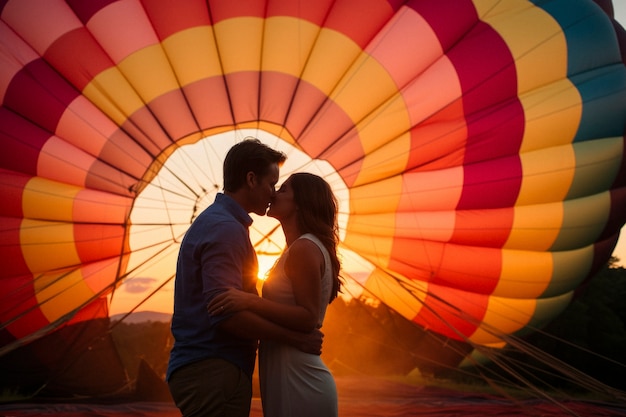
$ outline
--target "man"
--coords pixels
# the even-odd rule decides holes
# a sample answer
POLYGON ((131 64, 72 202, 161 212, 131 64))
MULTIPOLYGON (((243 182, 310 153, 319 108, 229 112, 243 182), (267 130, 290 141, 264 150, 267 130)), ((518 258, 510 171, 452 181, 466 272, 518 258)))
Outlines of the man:
POLYGON ((230 288, 241 289, 255 294, 258 268, 256 254, 249 238, 248 229, 252 222, 249 212, 264 215, 274 195, 280 169, 286 158, 285 154, 268 147, 256 139, 247 139, 233 146, 228 152, 224 162, 224 192, 217 195, 214 203, 198 216, 185 235, 180 248, 176 274, 172 331, 175 341, 170 357, 167 379, 173 399, 185 417, 198 416, 249 416, 252 391, 252 381, 258 339, 271 339, 288 343, 308 353, 320 354, 322 337, 319 331, 306 334, 286 329, 246 311, 229 314, 210 316, 206 305, 217 295, 230 288))

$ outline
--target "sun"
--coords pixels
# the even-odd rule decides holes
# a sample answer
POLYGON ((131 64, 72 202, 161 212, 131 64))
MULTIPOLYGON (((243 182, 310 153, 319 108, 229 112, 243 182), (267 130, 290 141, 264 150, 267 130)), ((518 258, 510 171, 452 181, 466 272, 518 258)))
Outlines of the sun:
POLYGON ((278 259, 279 255, 258 255, 259 270, 257 275, 259 280, 263 281, 267 278, 270 271, 278 259))

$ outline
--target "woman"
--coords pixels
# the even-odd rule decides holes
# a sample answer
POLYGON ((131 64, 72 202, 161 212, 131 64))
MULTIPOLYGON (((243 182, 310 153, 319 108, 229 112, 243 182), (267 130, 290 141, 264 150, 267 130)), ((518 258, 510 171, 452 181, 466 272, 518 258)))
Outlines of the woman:
MULTIPOLYGON (((337 255, 337 202, 328 183, 319 176, 307 173, 297 173, 290 176, 276 193, 267 215, 280 221, 286 240, 287 247, 273 268, 263 286, 262 298, 232 289, 215 299, 208 307, 209 313, 218 314, 246 309, 283 326, 303 332, 309 332, 322 326, 327 305, 335 299, 340 288, 340 262, 337 255)), ((264 415, 274 417, 337 416, 337 395, 334 379, 319 356, 302 352, 288 345, 262 339, 259 350, 259 374, 264 415)))

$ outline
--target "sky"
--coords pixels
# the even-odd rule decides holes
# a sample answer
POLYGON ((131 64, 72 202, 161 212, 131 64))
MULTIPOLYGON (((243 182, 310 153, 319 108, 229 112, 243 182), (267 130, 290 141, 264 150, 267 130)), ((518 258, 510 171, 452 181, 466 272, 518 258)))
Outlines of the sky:
MULTIPOLYGON (((173 288, 172 281, 165 283, 148 277, 158 275, 150 273, 150 268, 162 268, 163 262, 155 263, 144 267, 141 258, 137 262, 139 273, 133 278, 128 280, 117 289, 112 300, 110 310, 111 315, 128 312, 130 306, 134 307, 143 300, 145 300, 135 311, 155 311, 171 313, 173 306, 173 288)), ((620 264, 626 267, 626 227, 625 225, 613 254, 620 259, 620 264)), ((613 0, 616 20, 626 27, 626 0, 613 0)), ((274 257, 259 256, 261 269, 268 269, 273 262, 274 257)), ((174 262, 177 254, 177 247, 172 247, 165 258, 167 262, 174 262)), ((202 198, 206 200, 194 206, 197 210, 214 199, 214 194, 209 193, 202 198)), ((283 170, 289 172, 305 170, 323 174, 315 170, 324 168, 312 167, 305 169, 301 166, 283 170)), ((158 207, 150 206, 151 212, 167 212, 158 207)), ((214 161, 209 166, 221 166, 220 162, 214 161)), ((364 264, 362 269, 366 270, 368 266, 364 264)), ((343 191, 334 189, 336 194, 343 191)), ((212 183, 207 179, 203 179, 207 183, 212 183)), ((145 214, 137 214, 141 218, 145 214)), ((259 223, 259 217, 254 222, 259 223)), ((165 177, 162 181, 169 181, 165 177)), ((187 217, 191 213, 184 213, 187 217)), ((359 262, 357 258, 352 262, 359 262)), ((153 250, 160 250, 158 247, 153 250)), ((350 254, 345 255, 350 258, 350 254)))

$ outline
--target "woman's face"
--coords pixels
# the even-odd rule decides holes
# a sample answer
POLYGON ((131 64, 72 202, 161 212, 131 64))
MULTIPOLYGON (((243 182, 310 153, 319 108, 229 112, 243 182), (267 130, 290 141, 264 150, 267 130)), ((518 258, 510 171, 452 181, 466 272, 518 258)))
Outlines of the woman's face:
POLYGON ((291 178, 288 178, 277 191, 270 205, 267 215, 275 218, 280 221, 289 217, 295 215, 297 209, 295 204, 291 178))
POLYGON ((262 216, 266 214, 268 207, 272 200, 275 194, 275 187, 279 178, 279 168, 277 164, 272 164, 269 169, 267 174, 263 176, 256 176, 256 185, 253 191, 254 193, 252 198, 253 206, 251 211, 260 216, 262 216))

